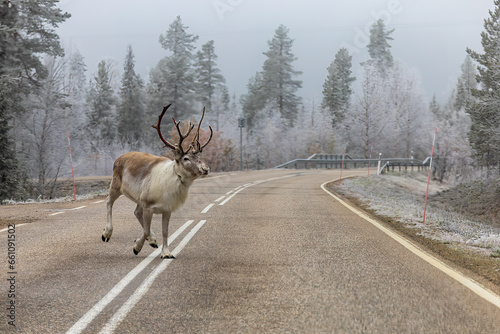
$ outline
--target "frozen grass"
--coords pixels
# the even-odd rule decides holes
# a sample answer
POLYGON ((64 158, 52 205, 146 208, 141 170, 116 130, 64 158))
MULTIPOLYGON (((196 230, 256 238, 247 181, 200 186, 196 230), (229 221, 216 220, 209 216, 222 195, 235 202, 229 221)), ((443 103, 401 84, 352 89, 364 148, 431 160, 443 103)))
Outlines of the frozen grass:
MULTIPOLYGON (((50 199, 43 199, 39 198, 35 199, 29 199, 25 201, 5 200, 2 204, 23 204, 46 203, 55 203, 70 202, 74 200, 74 196, 64 196, 66 197, 61 197, 50 199)), ((77 201, 84 200, 94 199, 94 198, 103 196, 107 196, 108 192, 108 188, 104 188, 99 190, 76 196, 77 201)))
MULTIPOLYGON (((444 243, 451 243, 466 247, 489 254, 493 257, 500 257, 500 228, 494 227, 473 221, 456 212, 434 206, 431 198, 428 202, 425 225, 422 224, 427 177, 421 173, 407 173, 409 174, 374 176, 363 178, 348 179, 343 182, 341 188, 355 196, 378 214, 393 218, 409 227, 418 229, 420 234, 428 238, 434 239, 444 243)), ((444 186, 432 184, 430 193, 445 190, 444 186)))

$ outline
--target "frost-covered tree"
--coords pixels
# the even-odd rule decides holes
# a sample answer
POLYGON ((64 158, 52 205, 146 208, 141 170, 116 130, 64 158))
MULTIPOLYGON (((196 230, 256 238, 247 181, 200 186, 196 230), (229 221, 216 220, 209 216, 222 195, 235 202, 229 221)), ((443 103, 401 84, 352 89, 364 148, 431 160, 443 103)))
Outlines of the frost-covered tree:
POLYGON ((98 65, 98 71, 90 83, 90 88, 88 98, 89 109, 87 125, 88 137, 90 141, 92 153, 98 152, 103 146, 108 145, 115 139, 116 135, 115 108, 116 100, 111 83, 111 64, 103 59, 98 65))
POLYGON ((351 76, 352 61, 352 57, 346 48, 341 48, 335 56, 335 58, 328 68, 328 74, 323 86, 323 96, 322 107, 328 111, 333 126, 343 120, 345 116, 344 114, 349 106, 349 103, 352 92, 351 85, 357 79, 351 76))
POLYGON ((0 5, 0 41, 2 46, 0 50, 0 179, 2 185, 0 192, 0 200, 21 196, 25 193, 24 180, 22 169, 16 156, 15 137, 11 130, 13 121, 22 122, 23 111, 22 102, 26 95, 38 89, 40 81, 48 75, 39 57, 43 54, 54 55, 62 55, 63 51, 60 45, 59 37, 55 31, 56 27, 70 17, 69 13, 64 13, 56 7, 57 0, 46 0, 44 1, 2 1, 0 5))
POLYGON ((495 10, 489 11, 490 17, 484 21, 484 30, 481 35, 482 39, 482 44, 484 53, 479 53, 470 49, 466 49, 471 58, 479 64, 477 79, 480 85, 480 89, 472 89, 473 101, 466 106, 466 110, 471 119, 471 127, 469 133, 469 139, 476 155, 478 161, 481 166, 485 166, 489 169, 500 168, 500 53, 500 0, 494 0, 495 10))
POLYGON ((128 45, 124 65, 124 70, 121 82, 121 86, 119 95, 120 99, 117 109, 117 130, 118 136, 121 142, 127 143, 132 147, 138 147, 143 137, 146 128, 144 99, 144 85, 143 81, 135 71, 134 54, 131 46, 128 45))
POLYGON ((296 121, 301 102, 301 98, 296 95, 296 91, 302 86, 302 81, 294 79, 303 72, 295 70, 292 63, 298 59, 292 52, 293 40, 289 36, 289 29, 281 24, 276 30, 273 39, 268 42, 269 49, 264 54, 267 58, 263 64, 262 75, 262 83, 268 101, 275 105, 281 116, 286 119, 289 125, 293 125, 296 121))
POLYGON ((391 46, 388 41, 394 39, 390 36, 395 30, 386 31, 385 23, 382 19, 378 19, 372 26, 370 30, 370 42, 367 46, 370 57, 370 61, 372 61, 381 69, 391 68, 394 63, 394 60, 390 50, 391 46))
POLYGON ((67 153, 66 147, 58 143, 65 142, 67 129, 72 117, 69 103, 67 99, 65 77, 66 68, 68 61, 64 58, 47 57, 44 63, 47 70, 47 75, 41 82, 40 90, 33 93, 25 103, 30 110, 30 115, 25 117, 30 121, 25 122, 21 129, 23 137, 21 157, 30 168, 31 176, 37 180, 36 186, 40 198, 52 198, 55 194, 55 183, 61 172, 61 168, 66 159, 67 153))
POLYGON ((171 54, 160 60, 156 67, 150 71, 150 81, 148 89, 149 96, 148 107, 148 117, 156 117, 165 105, 172 103, 172 107, 169 110, 177 120, 191 116, 194 110, 193 99, 195 80, 192 64, 194 57, 193 53, 198 36, 187 33, 188 27, 183 25, 179 15, 170 26, 166 33, 160 35, 159 40, 162 47, 171 54))

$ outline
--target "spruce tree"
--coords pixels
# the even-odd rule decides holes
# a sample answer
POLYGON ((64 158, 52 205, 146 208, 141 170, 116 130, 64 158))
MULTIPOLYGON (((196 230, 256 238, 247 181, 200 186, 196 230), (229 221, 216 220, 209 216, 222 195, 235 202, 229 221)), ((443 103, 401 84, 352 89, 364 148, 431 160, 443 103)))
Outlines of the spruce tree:
POLYGON ((124 64, 124 72, 122 78, 120 92, 120 102, 117 108, 117 130, 120 141, 125 142, 136 148, 143 137, 146 127, 144 113, 145 112, 143 91, 144 87, 143 81, 135 71, 134 56, 132 48, 129 44, 124 64))
POLYGON ((393 57, 390 51, 391 46, 388 41, 394 39, 390 36, 395 30, 386 31, 385 23, 382 19, 378 19, 372 26, 370 30, 370 42, 367 47, 371 59, 369 60, 375 62, 378 68, 382 70, 392 67, 394 63, 393 57))
POLYGON ((480 53, 467 49, 468 54, 479 64, 477 79, 480 85, 479 89, 472 89, 472 95, 474 98, 466 107, 466 112, 471 116, 471 127, 468 134, 471 145, 475 152, 477 158, 480 165, 491 169, 500 167, 500 57, 499 49, 500 41, 500 0, 494 0, 495 7, 494 11, 489 11, 490 17, 485 20, 484 26, 485 30, 481 34, 484 53, 480 53))
POLYGON ((212 101, 216 89, 223 89, 225 86, 225 80, 221 72, 217 67, 216 61, 218 57, 215 53, 214 41, 212 40, 202 46, 201 51, 198 51, 196 55, 195 71, 196 79, 196 94, 198 99, 208 110, 212 110, 212 101))
POLYGON ((247 85, 248 93, 242 96, 240 100, 242 107, 243 114, 247 120, 247 126, 250 131, 258 124, 260 113, 265 107, 267 98, 266 93, 263 86, 262 75, 259 71, 254 75, 256 76, 251 77, 247 85))
POLYGON ((114 95, 114 91, 111 85, 110 70, 110 64, 104 60, 98 64, 98 72, 91 82, 88 100, 90 110, 88 116, 87 130, 88 130, 92 151, 97 152, 105 145, 110 143, 116 138, 115 109, 116 100, 114 95))
POLYGON ((455 111, 458 111, 465 107, 468 101, 470 101, 472 97, 472 90, 477 88, 477 82, 476 77, 477 73, 471 57, 467 55, 465 60, 461 67, 462 72, 460 77, 458 79, 456 90, 456 97, 454 103, 454 107, 455 111))
POLYGON ((194 108, 192 103, 194 92, 195 83, 192 65, 194 57, 193 53, 198 36, 187 33, 188 27, 183 25, 179 15, 170 26, 165 35, 161 34, 159 38, 159 42, 164 49, 171 53, 160 61, 150 74, 150 86, 148 90, 150 94, 148 106, 149 117, 155 117, 162 109, 167 104, 172 103, 172 107, 169 110, 177 120, 192 114, 194 108))
POLYGON ((346 48, 341 48, 336 55, 334 60, 328 68, 328 75, 323 86, 323 98, 322 107, 329 112, 333 126, 342 121, 345 117, 344 113, 348 107, 351 94, 352 94, 351 85, 355 78, 351 77, 352 57, 346 48))
POLYGON ((288 35, 290 30, 282 24, 276 30, 273 39, 268 42, 269 50, 263 54, 267 57, 264 63, 262 71, 262 78, 263 88, 267 96, 267 100, 276 106, 282 118, 288 120, 288 125, 292 127, 296 120, 301 102, 301 98, 295 94, 298 89, 302 87, 302 81, 294 79, 302 73, 293 69, 293 62, 298 59, 292 52, 293 40, 288 35))

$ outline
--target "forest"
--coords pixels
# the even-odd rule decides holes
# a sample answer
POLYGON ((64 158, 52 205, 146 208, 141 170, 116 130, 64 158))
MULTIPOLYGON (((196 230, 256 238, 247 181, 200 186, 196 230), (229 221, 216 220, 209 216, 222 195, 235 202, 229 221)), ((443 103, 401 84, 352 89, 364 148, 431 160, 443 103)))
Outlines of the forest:
MULTIPOLYGON (((0 201, 53 198, 57 179, 71 176, 69 149, 70 144, 75 176, 111 175, 114 160, 123 153, 134 150, 168 155, 151 124, 155 124, 164 106, 171 103, 168 115, 184 123, 200 118, 203 106, 207 111, 205 124, 214 128, 214 138, 204 152, 204 158, 214 171, 269 168, 296 158, 305 158, 315 153, 341 154, 347 142, 347 152, 351 157, 368 158, 373 150, 389 157, 425 159, 430 153, 433 129, 438 128, 433 175, 435 180, 455 184, 477 180, 496 182, 499 176, 500 164, 500 3, 495 1, 495 9, 485 21, 481 39, 483 50, 467 50, 456 85, 445 104, 439 104, 435 97, 429 102, 425 99, 417 72, 391 54, 391 44, 394 30, 389 30, 381 18, 370 29, 368 56, 354 74, 351 54, 346 48, 340 48, 324 73, 322 101, 304 101, 297 93, 302 86, 301 70, 295 67, 293 31, 280 24, 267 42, 268 49, 259 51, 266 57, 261 67, 248 81, 246 94, 239 96, 231 93, 217 62, 216 41, 212 40, 202 45, 179 16, 159 35, 158 41, 166 54, 151 70, 148 78, 141 78, 135 71, 134 51, 131 45, 125 50, 122 64, 103 59, 96 69, 88 69, 79 50, 64 50, 55 30, 72 16, 58 8, 58 0, 31 1, 6 0, 0 4, 0 161, 0 201), (246 121, 241 152, 238 119, 245 117, 246 121)), ((175 136, 172 122, 164 122, 170 136, 175 136)))

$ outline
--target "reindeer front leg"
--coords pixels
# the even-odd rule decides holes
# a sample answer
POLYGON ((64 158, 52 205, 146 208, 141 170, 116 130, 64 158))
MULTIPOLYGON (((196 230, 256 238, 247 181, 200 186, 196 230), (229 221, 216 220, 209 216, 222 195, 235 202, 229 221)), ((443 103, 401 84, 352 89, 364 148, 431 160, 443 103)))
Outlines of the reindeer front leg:
POLYGON ((169 222, 171 214, 171 212, 164 212, 162 215, 162 232, 163 242, 161 254, 161 258, 175 258, 173 254, 169 251, 168 246, 168 232, 169 222))
POLYGON ((143 211, 143 235, 138 239, 135 242, 133 250, 135 255, 136 255, 142 250, 145 240, 150 236, 151 232, 150 228, 151 226, 151 222, 153 214, 152 210, 148 208, 144 208, 143 211))

